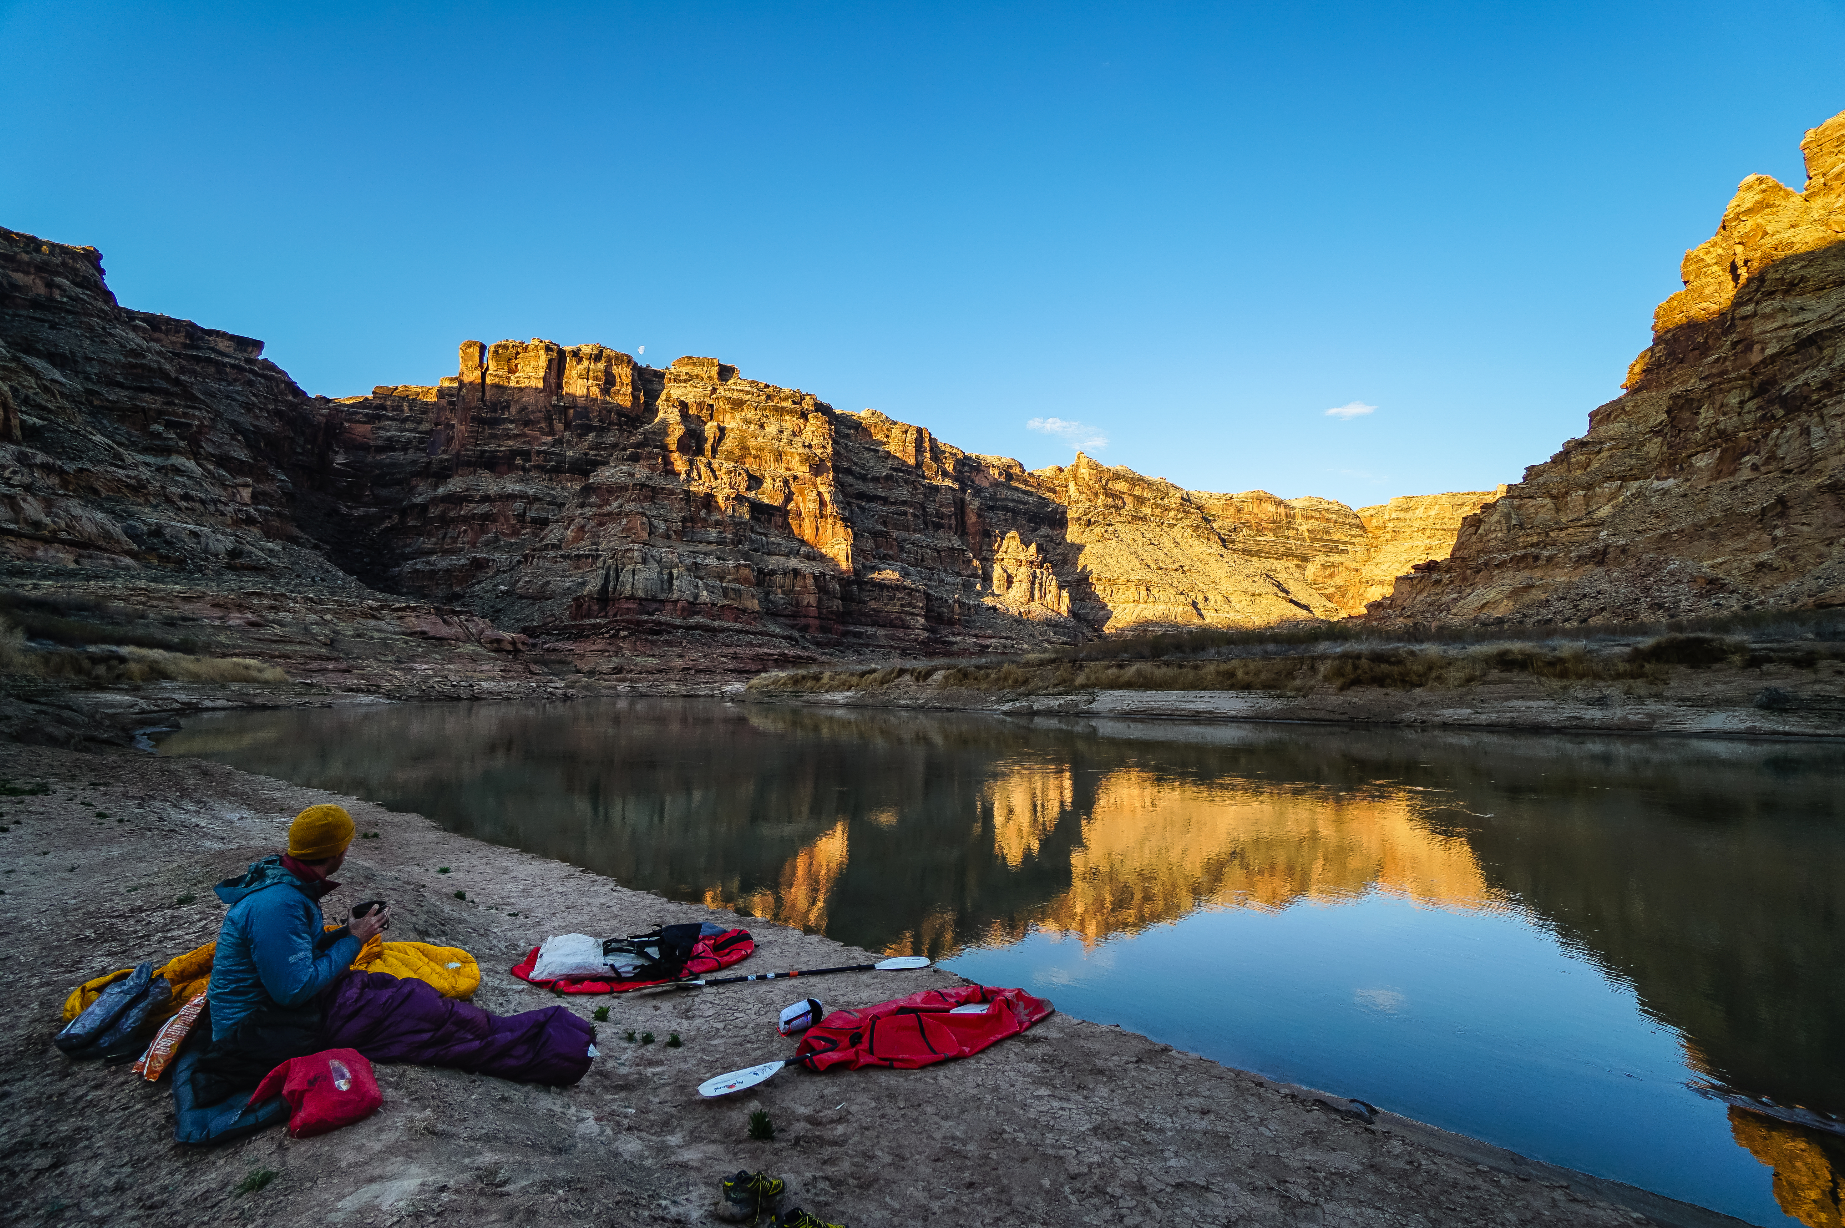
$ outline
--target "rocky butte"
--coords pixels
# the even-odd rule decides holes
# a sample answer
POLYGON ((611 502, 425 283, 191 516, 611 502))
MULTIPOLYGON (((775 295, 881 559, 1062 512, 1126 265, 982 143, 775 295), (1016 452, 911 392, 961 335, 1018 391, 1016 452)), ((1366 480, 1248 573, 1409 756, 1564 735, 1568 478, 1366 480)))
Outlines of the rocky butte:
POLYGON ((1548 462, 1534 466, 1493 505, 1465 521, 1449 558, 1417 566, 1372 613, 1383 619, 1520 623, 1635 620, 1762 609, 1845 605, 1845 112, 1804 135, 1806 185, 1799 193, 1762 174, 1744 179, 1712 238, 1686 254, 1681 270, 1685 288, 1658 306, 1653 344, 1632 363, 1623 395, 1592 412, 1587 435, 1567 442, 1548 462))
POLYGON ((377 590, 461 610, 590 659, 637 633, 719 648, 756 664, 854 651, 955 652, 1021 648, 1138 626, 1254 626, 1359 613, 1413 563, 1445 557, 1462 518, 1495 498, 1497 491, 1404 498, 1357 511, 1327 499, 1194 492, 1080 455, 1068 466, 1029 471, 1011 459, 970 454, 875 411, 839 412, 810 393, 757 382, 715 358, 684 357, 659 370, 603 345, 564 346, 545 340, 462 343, 456 375, 435 386, 378 386, 368 397, 308 398, 250 339, 120 307, 104 284, 100 253, 0 230, 0 552, 16 575, 242 577, 251 586, 377 590))

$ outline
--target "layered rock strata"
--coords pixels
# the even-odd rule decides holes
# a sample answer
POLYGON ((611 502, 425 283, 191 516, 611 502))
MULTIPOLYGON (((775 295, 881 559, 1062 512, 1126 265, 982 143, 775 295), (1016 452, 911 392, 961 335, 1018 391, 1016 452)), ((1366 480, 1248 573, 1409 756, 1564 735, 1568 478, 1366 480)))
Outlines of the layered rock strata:
POLYGON ((1492 506, 1464 523, 1450 557, 1419 568, 1371 611, 1384 620, 1562 622, 1652 619, 1754 609, 1845 605, 1845 112, 1807 133, 1802 145, 1808 179, 1800 193, 1759 174, 1744 180, 1712 239, 1687 253, 1681 271, 1686 286, 1657 309, 1654 342, 1631 366, 1624 395, 1592 412, 1586 436, 1569 441, 1546 463, 1533 467, 1492 506))
POLYGON ((1501 484, 1496 490, 1399 497, 1382 504, 1357 509, 1366 534, 1366 550, 1354 582, 1356 591, 1347 590, 1347 607, 1355 611, 1391 594, 1398 577, 1410 574, 1417 565, 1448 557, 1464 518, 1486 508, 1506 494, 1508 488, 1501 484))
POLYGON ((589 636, 660 615, 682 624, 924 650, 1012 647, 1140 625, 1251 626, 1355 612, 1376 585, 1376 569, 1441 556, 1462 516, 1492 497, 1484 493, 1407 500, 1374 531, 1363 516, 1331 500, 1198 493, 1079 456, 1071 466, 1029 472, 1012 459, 972 455, 873 410, 842 414, 808 393, 755 382, 713 358, 683 358, 658 371, 598 346, 567 347, 540 340, 462 345, 460 375, 433 388, 381 387, 370 396, 327 403, 330 496, 368 531, 336 547, 336 559, 375 586, 484 610, 503 623, 589 636))
POLYGON ((0 555, 21 579, 53 584, 59 569, 251 574, 249 583, 291 592, 371 588, 466 612, 581 657, 636 654, 623 640, 662 633, 766 665, 844 650, 951 652, 1015 649, 1140 626, 1253 626, 1357 612, 1394 569, 1444 554, 1462 515, 1492 497, 1487 492, 1403 500, 1361 513, 1329 500, 1190 491, 1079 455, 1071 465, 1030 472, 1011 459, 970 454, 873 410, 841 413, 809 393, 753 381, 715 358, 685 357, 660 370, 604 346, 508 341, 461 345, 457 374, 434 387, 389 385, 340 401, 305 396, 252 339, 121 308, 105 285, 98 252, 0 232, 0 555))

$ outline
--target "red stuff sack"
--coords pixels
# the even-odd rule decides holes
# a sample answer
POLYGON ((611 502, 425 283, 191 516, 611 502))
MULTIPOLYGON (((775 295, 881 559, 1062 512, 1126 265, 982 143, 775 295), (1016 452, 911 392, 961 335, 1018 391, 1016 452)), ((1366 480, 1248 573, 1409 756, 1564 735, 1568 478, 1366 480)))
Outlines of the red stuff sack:
POLYGON ((360 1121, 382 1105, 382 1097, 369 1061, 353 1048, 332 1049, 286 1061, 267 1074, 251 1096, 250 1106, 281 1094, 293 1108, 288 1127, 290 1134, 300 1139, 320 1134, 360 1121))
POLYGON ((1005 1038, 1021 1033, 1054 1012, 1051 1003, 1018 989, 973 985, 940 990, 928 990, 865 1008, 833 1011, 803 1036, 793 1060, 819 1072, 833 1066, 914 1068, 972 1055, 1005 1038))

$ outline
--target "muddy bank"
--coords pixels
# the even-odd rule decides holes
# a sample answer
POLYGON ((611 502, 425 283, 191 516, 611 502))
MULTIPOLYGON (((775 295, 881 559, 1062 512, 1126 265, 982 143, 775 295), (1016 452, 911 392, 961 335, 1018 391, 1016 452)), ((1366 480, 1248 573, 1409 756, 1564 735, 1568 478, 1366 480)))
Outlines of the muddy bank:
POLYGON ((13 565, 0 593, 0 629, 30 636, 12 659, 0 659, 0 738, 46 745, 134 744, 135 732, 213 708, 317 706, 397 700, 554 700, 607 695, 738 695, 760 702, 1239 721, 1294 721, 1575 731, 1839 737, 1845 734, 1845 632, 1831 615, 1789 616, 1780 623, 1688 636, 1618 628, 1587 629, 1583 639, 1516 641, 1506 628, 1479 642, 1433 643, 1325 636, 1315 645, 1228 631, 1226 645, 1191 644, 1208 633, 1118 639, 1090 646, 1090 658, 1059 654, 905 663, 790 636, 771 642, 696 620, 539 637, 506 631, 465 611, 384 595, 351 581, 335 588, 269 575, 258 588, 236 575, 126 576, 13 565), (171 650, 201 664, 238 660, 272 669, 271 681, 124 680, 119 656, 139 646, 171 650), (46 660, 87 660, 90 673, 45 675, 46 660), (1174 653, 1143 661, 1137 652, 1174 653))
POLYGON ((373 590, 346 577, 90 570, 0 562, 0 621, 20 629, 35 647, 87 650, 101 657, 123 645, 152 647, 209 657, 249 658, 278 668, 295 687, 376 693, 396 698, 506 698, 534 688, 642 688, 698 693, 716 683, 742 680, 767 669, 864 656, 789 633, 775 635, 689 617, 669 623, 654 621, 528 628, 499 624, 467 610, 373 590))
MULTIPOLYGON (((341 800, 377 839, 359 842, 327 911, 378 895, 396 906, 393 935, 465 946, 482 962, 481 1006, 507 1013, 560 1002, 504 971, 549 932, 620 933, 705 917, 747 925, 761 944, 749 970, 845 963, 863 955, 826 939, 633 891, 584 870, 450 835, 426 820, 198 761, 2 745, 0 777, 49 784, 49 795, 5 798, 0 841, 0 912, 9 940, 14 983, 0 1006, 1 1194, 19 1223, 707 1223, 715 1180, 743 1166, 785 1174, 800 1204, 839 1223, 1212 1224, 1737 1223, 1709 1212, 1542 1165, 1387 1114, 1369 1127, 1316 1106, 1310 1094, 1062 1014, 974 1059, 919 1071, 787 1072, 742 1100, 700 1101, 693 1089, 701 1078, 791 1050, 773 1031, 774 1012, 794 996, 785 985, 737 986, 672 996, 561 1000, 584 1015, 607 1003, 600 1061, 577 1088, 553 1092, 433 1068, 379 1067, 386 1108, 360 1127, 298 1142, 277 1131, 207 1151, 174 1145, 168 1093, 117 1070, 70 1063, 50 1045, 63 995, 82 978, 209 941, 223 912, 208 886, 276 847, 293 812, 317 800, 341 800), (748 1140, 747 1114, 765 1109, 778 1127, 774 1142, 748 1140), (625 1043, 626 1031, 682 1036, 682 1048, 625 1043), (236 1193, 246 1177, 271 1169, 277 1176, 260 1192, 236 1193)), ((830 1005, 861 1005, 957 978, 935 971, 814 981, 830 1005)))

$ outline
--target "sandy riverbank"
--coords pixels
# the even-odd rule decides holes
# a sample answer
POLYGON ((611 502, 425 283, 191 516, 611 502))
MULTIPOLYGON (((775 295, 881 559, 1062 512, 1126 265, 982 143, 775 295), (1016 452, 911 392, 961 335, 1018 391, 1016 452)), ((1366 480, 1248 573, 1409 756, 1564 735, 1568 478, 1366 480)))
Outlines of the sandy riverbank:
MULTIPOLYGON (((0 1008, 0 1192, 11 1222, 144 1224, 709 1223, 716 1179, 743 1166, 785 1174, 795 1201, 834 1223, 883 1224, 1734 1224, 1729 1218, 1547 1166, 1386 1114, 1370 1127, 1324 1110, 1302 1091, 1063 1014, 971 1060, 918 1071, 788 1072, 744 1098, 702 1102, 692 1090, 702 1077, 791 1051, 772 1029, 775 1010, 795 996, 786 985, 737 986, 672 996, 564 1000, 582 1014, 610 1004, 596 1067, 576 1088, 554 1092, 430 1068, 379 1067, 386 1107, 364 1125, 316 1139, 293 1141, 279 1130, 216 1149, 185 1149, 172 1142, 169 1094, 116 1069, 69 1062, 50 1045, 63 995, 82 978, 210 941, 223 911, 208 887, 277 846, 289 816, 312 801, 339 800, 382 839, 359 842, 327 910, 379 895, 395 904, 393 935, 465 946, 481 960, 480 1005, 506 1013, 557 1003, 504 970, 547 933, 630 933, 664 922, 733 916, 631 890, 571 866, 453 836, 426 819, 200 762, 0 744, 0 777, 51 784, 50 795, 5 799, 0 817, 0 905, 14 978, 0 1008), (765 1108, 779 1129, 773 1143, 747 1139, 746 1116, 765 1108), (683 1048, 624 1044, 627 1029, 681 1034, 683 1048), (259 1169, 278 1175, 260 1192, 237 1194, 237 1185, 259 1169)), ((760 949, 740 972, 847 962, 862 952, 749 918, 760 949)), ((862 1005, 956 978, 931 972, 835 977, 811 983, 832 1006, 862 1005)))

